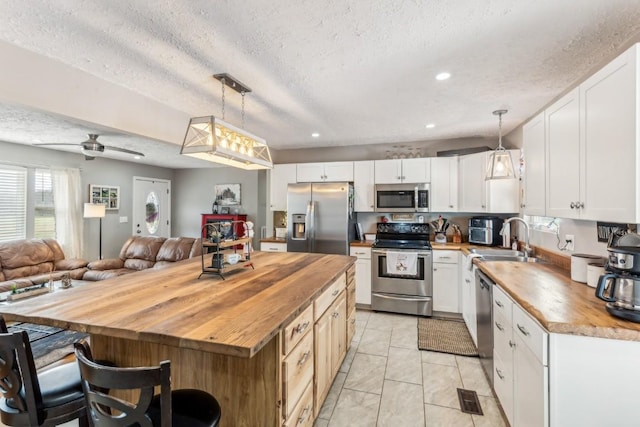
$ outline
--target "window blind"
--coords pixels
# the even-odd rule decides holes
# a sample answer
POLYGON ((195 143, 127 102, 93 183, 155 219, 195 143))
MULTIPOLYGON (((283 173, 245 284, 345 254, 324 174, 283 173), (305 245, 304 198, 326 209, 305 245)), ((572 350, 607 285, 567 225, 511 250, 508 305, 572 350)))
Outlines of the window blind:
POLYGON ((8 240, 21 239, 26 238, 26 208, 27 186, 27 169, 23 168, 6 166, 0 166, 0 241, 8 240))
POLYGON ((51 171, 44 169, 35 169, 35 175, 34 226, 34 237, 39 238, 56 238, 56 228, 55 217, 54 200, 51 171))

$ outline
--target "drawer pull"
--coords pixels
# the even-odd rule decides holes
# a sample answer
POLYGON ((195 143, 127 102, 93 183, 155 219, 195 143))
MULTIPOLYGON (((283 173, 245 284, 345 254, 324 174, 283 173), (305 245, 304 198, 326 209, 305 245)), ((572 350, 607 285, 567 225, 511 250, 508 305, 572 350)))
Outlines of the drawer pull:
POLYGON ((496 322, 495 323, 496 327, 501 331, 504 331, 504 329, 502 325, 500 323, 496 322))
POLYGON ((469 284, 470 284, 470 280, 469 279, 465 279, 465 282, 469 284))
POLYGON ((501 370, 497 368, 495 370, 500 379, 504 380, 504 375, 503 375, 501 370))
POLYGON ((496 305, 501 308, 504 308, 504 305, 498 300, 496 300, 496 305))
POLYGON ((440 256, 437 258, 442 259, 449 259, 452 257, 448 256, 440 256))
POLYGON ((338 294, 340 290, 338 289, 336 289, 331 295, 335 297, 337 294, 338 296, 338 294))
POLYGON ((530 334, 524 327, 519 324, 517 324, 517 326, 521 333, 526 336, 529 336, 530 334))
POLYGON ((299 360, 298 363, 299 366, 302 366, 308 359, 311 353, 310 351, 306 351, 299 360))
POLYGON ((296 425, 299 425, 303 423, 308 418, 308 414, 310 410, 310 405, 306 405, 304 409, 300 416, 296 425))
POLYGON ((514 342, 510 340, 509 341, 509 345, 512 349, 513 348, 516 346, 515 342, 514 342))
POLYGON ((339 311, 338 313, 337 311, 333 313, 332 316, 334 318, 340 317, 339 316, 339 311))
POLYGON ((293 338, 296 333, 301 333, 305 331, 309 325, 311 323, 308 321, 302 324, 298 324, 295 328, 292 329, 291 338, 293 338))
POLYGON ((351 320, 351 324, 355 324, 356 320, 355 318, 351 320))

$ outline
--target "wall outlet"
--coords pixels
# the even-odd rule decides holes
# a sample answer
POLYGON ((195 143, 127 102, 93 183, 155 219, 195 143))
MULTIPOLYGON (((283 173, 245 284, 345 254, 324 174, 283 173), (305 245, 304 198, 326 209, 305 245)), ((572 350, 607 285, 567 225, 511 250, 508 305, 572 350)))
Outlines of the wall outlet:
POLYGON ((569 251, 574 251, 575 245, 575 239, 574 235, 568 234, 566 234, 565 237, 565 245, 566 243, 565 249, 569 251))
POLYGON ((127 223, 128 221, 128 217, 126 216, 120 216, 119 218, 119 222, 122 223, 127 223))

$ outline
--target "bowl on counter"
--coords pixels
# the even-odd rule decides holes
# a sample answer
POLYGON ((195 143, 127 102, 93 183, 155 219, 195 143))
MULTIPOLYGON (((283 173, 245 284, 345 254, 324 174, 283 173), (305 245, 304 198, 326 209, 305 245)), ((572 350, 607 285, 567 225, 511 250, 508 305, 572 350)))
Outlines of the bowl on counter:
POLYGON ((235 264, 239 262, 241 257, 240 254, 234 253, 232 254, 228 254, 226 258, 227 258, 226 261, 230 264, 235 264))

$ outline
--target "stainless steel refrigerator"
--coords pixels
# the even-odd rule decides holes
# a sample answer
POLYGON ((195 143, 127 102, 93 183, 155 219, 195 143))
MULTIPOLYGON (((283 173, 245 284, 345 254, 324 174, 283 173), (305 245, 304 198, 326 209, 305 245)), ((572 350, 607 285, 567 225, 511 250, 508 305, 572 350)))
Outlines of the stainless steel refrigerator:
POLYGON ((349 241, 354 239, 355 233, 355 222, 353 210, 353 189, 352 184, 345 182, 337 183, 315 183, 289 184, 287 199, 287 252, 307 252, 349 255, 349 241))

